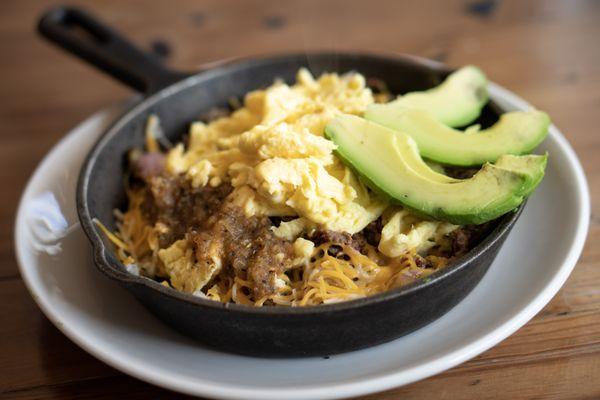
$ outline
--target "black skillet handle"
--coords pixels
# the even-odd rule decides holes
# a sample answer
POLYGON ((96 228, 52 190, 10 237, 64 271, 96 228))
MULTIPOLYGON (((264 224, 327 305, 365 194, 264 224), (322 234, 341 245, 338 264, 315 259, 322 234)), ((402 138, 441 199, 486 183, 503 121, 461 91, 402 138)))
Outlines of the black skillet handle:
POLYGON ((50 10, 43 14, 38 23, 38 30, 40 34, 69 52, 81 58, 138 91, 148 94, 155 92, 189 75, 184 73, 170 70, 162 66, 153 55, 145 52, 138 48, 115 31, 80 9, 60 6, 50 10))

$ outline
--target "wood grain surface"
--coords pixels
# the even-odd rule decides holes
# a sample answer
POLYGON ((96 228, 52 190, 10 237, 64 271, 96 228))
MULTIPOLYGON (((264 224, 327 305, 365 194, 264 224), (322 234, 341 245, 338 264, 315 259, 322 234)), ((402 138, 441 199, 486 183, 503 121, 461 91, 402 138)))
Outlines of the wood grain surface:
MULTIPOLYGON (((600 118, 600 1, 379 1, 147 1, 69 1, 84 6, 135 40, 139 45, 162 55, 171 66, 192 71, 197 65, 227 57, 305 49, 350 49, 410 53, 443 61, 452 65, 477 64, 493 79, 549 113, 576 150, 584 166, 592 192, 593 212, 590 231, 583 255, 568 282, 545 309, 519 331, 495 347, 472 360, 439 375, 405 387, 365 397, 370 400, 397 399, 600 399, 600 245, 600 140, 600 134, 596 118, 600 118)), ((0 206, 0 397, 8 399, 175 399, 186 398, 126 376, 93 358, 64 337, 44 316, 31 299, 19 275, 13 250, 13 228, 16 205, 27 180, 46 152, 74 125, 100 108, 129 96, 131 91, 39 39, 34 32, 36 17, 56 1, 2 1, 0 5, 0 182, 4 182, 0 206)))

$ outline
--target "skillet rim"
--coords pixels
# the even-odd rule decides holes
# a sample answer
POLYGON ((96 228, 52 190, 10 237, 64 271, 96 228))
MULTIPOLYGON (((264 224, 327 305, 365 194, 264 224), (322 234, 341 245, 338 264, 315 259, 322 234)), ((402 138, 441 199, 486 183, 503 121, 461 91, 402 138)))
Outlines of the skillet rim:
POLYGON ((318 314, 347 311, 394 300, 411 294, 429 286, 440 283, 450 276, 463 270, 482 257, 507 235, 520 216, 526 203, 526 200, 516 209, 499 217, 497 225, 471 250, 447 266, 429 275, 426 280, 420 279, 401 287, 366 297, 329 304, 297 307, 289 306, 260 307, 231 303, 223 303, 182 292, 170 287, 166 287, 150 278, 134 275, 126 271, 120 262, 114 264, 110 261, 109 254, 114 251, 106 246, 99 230, 93 221, 89 208, 87 192, 90 185, 90 174, 98 157, 107 143, 122 132, 121 128, 133 117, 144 111, 155 103, 189 87, 197 85, 203 81, 219 75, 227 75, 238 69, 244 69, 254 65, 264 65, 277 62, 310 59, 310 57, 328 56, 366 59, 410 63, 417 67, 446 74, 452 70, 444 64, 428 59, 406 54, 390 54, 363 52, 339 52, 315 51, 317 52, 283 53, 229 59, 209 64, 208 68, 174 83, 144 98, 117 118, 88 152, 78 178, 76 196, 77 213, 83 229, 92 246, 94 265, 106 276, 128 286, 141 286, 160 294, 196 307, 207 307, 217 311, 236 312, 255 315, 283 315, 288 316, 318 314))

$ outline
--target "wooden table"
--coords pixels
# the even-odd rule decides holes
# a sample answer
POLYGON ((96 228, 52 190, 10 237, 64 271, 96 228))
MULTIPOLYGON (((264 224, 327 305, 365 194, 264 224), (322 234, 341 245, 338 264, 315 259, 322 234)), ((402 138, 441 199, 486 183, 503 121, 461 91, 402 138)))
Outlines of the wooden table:
MULTIPOLYGON (((166 55, 170 64, 183 69, 192 69, 198 64, 227 57, 279 51, 314 49, 367 49, 371 51, 404 52, 434 58, 454 65, 477 64, 495 81, 509 88, 549 113, 573 145, 585 167, 593 197, 593 214, 588 241, 582 256, 567 284, 542 312, 510 338, 476 358, 442 374, 405 387, 370 396, 365 399, 550 399, 600 399, 600 247, 594 244, 600 237, 600 134, 596 118, 600 118, 600 1, 458 1, 436 2, 379 0, 357 1, 158 1, 150 2, 114 0, 99 2, 70 0, 75 4, 83 4, 145 47, 166 55)), ((19 276, 13 250, 13 224, 16 206, 26 181, 45 153, 75 124, 102 107, 128 96, 130 91, 40 40, 33 31, 37 15, 55 1, 1 1, 0 5, 0 180, 3 184, 0 213, 0 397, 8 399, 85 399, 138 398, 167 399, 184 397, 130 378, 98 361, 73 344, 50 323, 33 302, 19 276)))

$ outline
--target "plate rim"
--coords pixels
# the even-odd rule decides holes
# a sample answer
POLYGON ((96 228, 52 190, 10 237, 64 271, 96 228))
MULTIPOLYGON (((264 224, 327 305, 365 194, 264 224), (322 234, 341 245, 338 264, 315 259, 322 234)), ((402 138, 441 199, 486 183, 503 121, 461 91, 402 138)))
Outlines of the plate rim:
MULTIPOLYGON (((591 207, 589 189, 583 168, 573 148, 555 125, 551 125, 549 135, 557 141, 573 171, 577 188, 576 194, 579 207, 579 220, 569 248, 559 268, 549 281, 524 308, 504 320, 499 321, 476 340, 467 345, 456 348, 439 357, 434 357, 415 366, 392 372, 384 372, 352 382, 321 384, 311 387, 261 388, 220 383, 199 379, 193 381, 175 376, 168 376, 147 370, 141 365, 113 354, 87 338, 77 334, 76 330, 61 322, 61 314, 53 310, 51 302, 37 294, 35 285, 28 274, 24 259, 25 247, 19 244, 18 238, 23 237, 24 201, 33 189, 32 182, 60 146, 76 137, 78 133, 101 118, 123 109, 123 102, 94 113, 72 129, 48 151, 29 178, 20 199, 13 233, 16 258, 21 276, 30 294, 40 309, 60 331, 77 345, 103 362, 120 371, 151 384, 182 393, 193 395, 212 396, 226 399, 249 398, 278 399, 282 396, 291 399, 324 398, 342 398, 367 394, 402 386, 440 373, 470 359, 494 346, 522 327, 542 309, 562 287, 578 261, 587 237, 591 207)), ((501 86, 490 82, 490 98, 501 98, 521 109, 527 109, 532 107, 529 103, 501 86)))

